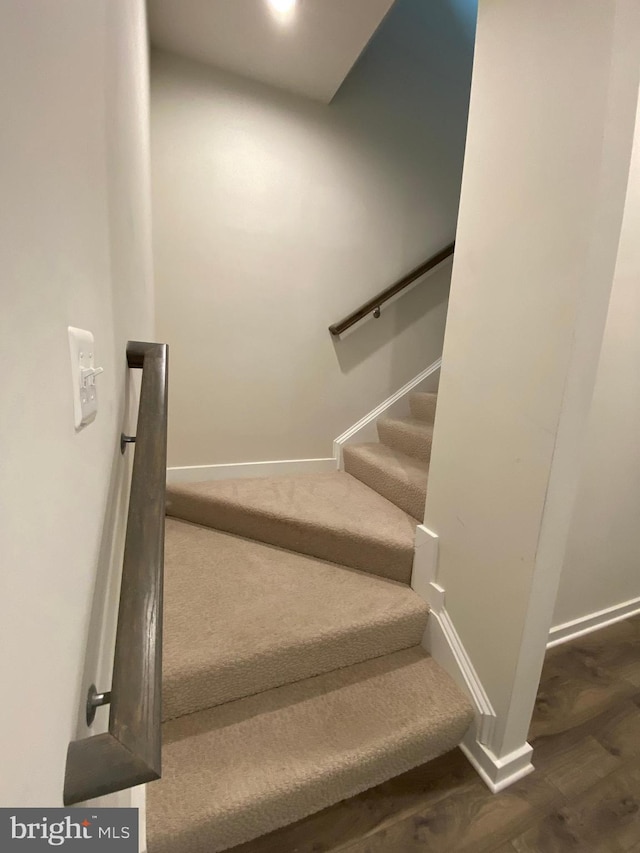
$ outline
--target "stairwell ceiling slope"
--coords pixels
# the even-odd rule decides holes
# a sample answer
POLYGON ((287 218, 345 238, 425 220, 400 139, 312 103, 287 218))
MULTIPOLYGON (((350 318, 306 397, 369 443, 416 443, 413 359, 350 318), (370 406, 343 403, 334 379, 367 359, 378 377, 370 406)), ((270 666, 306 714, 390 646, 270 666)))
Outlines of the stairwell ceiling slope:
POLYGON ((395 0, 297 0, 290 14, 280 15, 268 0, 148 0, 149 29, 152 46, 221 68, 328 104, 395 0))

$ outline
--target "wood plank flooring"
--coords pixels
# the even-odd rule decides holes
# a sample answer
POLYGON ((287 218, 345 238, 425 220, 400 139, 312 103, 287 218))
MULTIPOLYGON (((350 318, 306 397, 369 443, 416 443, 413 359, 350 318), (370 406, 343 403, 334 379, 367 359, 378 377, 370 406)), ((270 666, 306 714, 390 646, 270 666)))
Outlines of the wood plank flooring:
POLYGON ((529 737, 534 749, 535 772, 498 795, 491 794, 458 750, 297 823, 233 849, 230 853, 416 853, 421 850, 441 853, 640 853, 640 617, 635 617, 548 651, 529 737))

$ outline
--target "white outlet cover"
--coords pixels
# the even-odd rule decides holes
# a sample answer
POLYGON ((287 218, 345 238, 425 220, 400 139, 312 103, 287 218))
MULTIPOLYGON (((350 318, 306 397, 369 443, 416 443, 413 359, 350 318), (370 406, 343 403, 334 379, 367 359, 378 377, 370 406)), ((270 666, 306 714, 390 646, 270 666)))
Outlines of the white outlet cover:
POLYGON ((77 431, 81 430, 95 419, 98 409, 97 388, 93 385, 89 387, 83 387, 81 369, 94 367, 94 338, 91 332, 69 326, 68 329, 73 389, 74 413, 74 424, 77 431))

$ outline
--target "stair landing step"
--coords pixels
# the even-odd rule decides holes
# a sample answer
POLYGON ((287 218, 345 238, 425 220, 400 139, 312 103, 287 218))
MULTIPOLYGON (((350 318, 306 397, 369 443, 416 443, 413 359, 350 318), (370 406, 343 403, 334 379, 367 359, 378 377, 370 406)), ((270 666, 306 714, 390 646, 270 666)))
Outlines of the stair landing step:
POLYGON ((429 392, 411 392, 409 396, 409 404, 412 417, 426 422, 432 424, 434 423, 437 403, 437 393, 429 392))
POLYGON ((163 711, 167 720, 419 644, 426 626, 428 607, 415 592, 403 584, 168 517, 166 525, 163 666, 163 711))
POLYGON ((343 457, 345 470, 379 493, 416 519, 422 521, 424 513, 429 464, 380 443, 346 445, 343 449, 343 457))
POLYGON ((148 853, 217 853, 297 820, 432 759, 459 744, 474 715, 468 701, 442 669, 421 648, 412 648, 175 720, 164 724, 163 779, 148 786, 148 853))
POLYGON ((407 583, 411 576, 416 521, 393 504, 347 473, 336 471, 327 473, 172 485, 167 488, 167 511, 169 515, 322 559, 407 583))
POLYGON ((411 417, 405 418, 398 418, 384 417, 377 420, 377 429, 380 441, 386 445, 425 462, 429 462, 430 458, 433 435, 433 425, 420 419, 411 417))

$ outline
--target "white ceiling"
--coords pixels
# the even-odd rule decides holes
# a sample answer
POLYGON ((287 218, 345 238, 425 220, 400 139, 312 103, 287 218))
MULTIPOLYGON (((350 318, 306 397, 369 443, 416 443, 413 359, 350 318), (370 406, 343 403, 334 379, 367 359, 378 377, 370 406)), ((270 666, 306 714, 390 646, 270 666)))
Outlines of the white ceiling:
POLYGON ((328 103, 395 0, 299 0, 289 20, 281 20, 274 14, 266 0, 148 0, 149 27, 152 45, 328 103))

